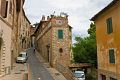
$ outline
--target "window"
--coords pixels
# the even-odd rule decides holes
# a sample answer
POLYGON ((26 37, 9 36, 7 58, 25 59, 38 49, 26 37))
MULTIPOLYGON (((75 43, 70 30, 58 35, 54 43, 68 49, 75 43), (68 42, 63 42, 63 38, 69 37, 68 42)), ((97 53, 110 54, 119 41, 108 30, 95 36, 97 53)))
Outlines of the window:
POLYGON ((58 30, 58 37, 59 39, 63 39, 63 30, 58 30))
POLYGON ((113 64, 114 62, 115 64, 115 60, 114 49, 110 49, 109 52, 109 62, 113 64))
POLYGON ((4 0, 2 0, 1 3, 2 3, 1 6, 1 16, 5 18, 7 17, 7 11, 8 5, 8 1, 4 0))
POLYGON ((16 0, 16 11, 19 12, 20 12, 21 6, 21 0, 16 0))
POLYGON ((7 16, 8 5, 8 1, 6 1, 6 6, 5 13, 5 17, 4 18, 8 17, 7 16))
POLYGON ((112 18, 108 18, 106 22, 107 22, 107 33, 109 34, 113 32, 112 23, 112 18))
POLYGON ((61 47, 59 50, 60 53, 63 53, 63 49, 61 47))
POLYGON ((106 76, 105 75, 101 75, 101 79, 104 80, 106 80, 106 76))
POLYGON ((71 33, 72 29, 72 28, 73 27, 69 26, 69 30, 71 33))

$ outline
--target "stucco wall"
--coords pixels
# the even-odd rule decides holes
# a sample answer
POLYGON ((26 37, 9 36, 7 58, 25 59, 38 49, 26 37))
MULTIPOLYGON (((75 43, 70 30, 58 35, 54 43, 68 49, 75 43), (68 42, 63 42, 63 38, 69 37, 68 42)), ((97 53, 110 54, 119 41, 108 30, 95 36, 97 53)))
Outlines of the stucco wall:
POLYGON ((100 69, 99 73, 103 72, 102 71, 102 70, 106 72, 104 74, 108 72, 109 72, 107 75, 109 74, 109 78, 110 76, 110 71, 113 74, 120 75, 120 30, 119 32, 120 28, 120 3, 118 3, 112 7, 105 12, 100 16, 99 17, 95 22, 96 24, 96 29, 97 43, 98 63, 98 69, 100 69), (112 20, 113 32, 110 34, 107 33, 107 27, 106 20, 111 17, 112 17, 112 20), (110 64, 109 59, 109 49, 114 49, 115 51, 115 64, 110 64))
POLYGON ((1 37, 3 40, 3 44, 2 48, 3 52, 2 50, 3 53, 1 53, 1 68, 3 69, 2 72, 3 70, 3 74, 5 70, 5 74, 8 74, 11 67, 11 33, 12 31, 10 27, 5 23, 1 20, 0 21, 0 25, 1 23, 0 28, 3 32, 2 36, 1 37))

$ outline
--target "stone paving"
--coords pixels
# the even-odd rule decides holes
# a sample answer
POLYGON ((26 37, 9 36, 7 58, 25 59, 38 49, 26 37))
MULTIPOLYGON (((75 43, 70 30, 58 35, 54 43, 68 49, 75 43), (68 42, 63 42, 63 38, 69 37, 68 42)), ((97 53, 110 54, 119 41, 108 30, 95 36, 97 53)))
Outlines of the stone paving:
MULTIPOLYGON (((39 80, 40 79, 40 80, 54 80, 50 73, 48 71, 45 66, 44 66, 42 62, 40 62, 36 55, 35 55, 36 53, 35 53, 33 48, 27 50, 27 53, 28 53, 28 61, 27 62, 29 64, 29 68, 30 68, 32 74, 31 77, 32 77, 32 80, 39 80)), ((41 61, 42 61, 42 60, 41 61)))
MULTIPOLYGON (((31 73, 31 69, 28 69, 28 64, 24 63, 26 64, 14 63, 14 66, 12 70, 10 75, 8 75, 0 77, 0 80, 34 80, 32 76, 34 74, 31 73), (29 77, 28 78, 30 79, 27 79, 27 77, 28 75, 29 77)), ((36 55, 39 60, 40 63, 42 63, 42 65, 46 68, 53 78, 55 80, 67 80, 63 75, 54 68, 51 68, 47 62, 46 64, 43 58, 42 58, 40 54, 36 51, 35 55, 36 55)))
POLYGON ((0 80, 27 80, 27 72, 28 74, 27 64, 26 63, 22 64, 18 63, 20 64, 16 63, 18 64, 14 63, 14 66, 12 70, 10 75, 7 75, 0 77, 0 80))
POLYGON ((67 80, 61 73, 54 68, 51 68, 48 63, 45 63, 45 61, 37 51, 36 50, 36 54, 35 54, 39 60, 41 62, 42 62, 44 67, 46 67, 46 68, 53 78, 55 80, 67 80))

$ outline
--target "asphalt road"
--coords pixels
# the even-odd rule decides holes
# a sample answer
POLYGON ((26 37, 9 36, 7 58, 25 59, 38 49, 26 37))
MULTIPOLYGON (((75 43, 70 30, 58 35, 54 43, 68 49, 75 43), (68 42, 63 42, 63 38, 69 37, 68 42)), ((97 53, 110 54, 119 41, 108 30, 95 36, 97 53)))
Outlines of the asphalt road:
POLYGON ((43 67, 42 63, 40 63, 36 56, 34 52, 34 49, 33 48, 29 48, 27 51, 28 55, 28 59, 27 62, 29 65, 31 69, 32 73, 33 80, 54 80, 50 74, 46 69, 47 68, 43 67))

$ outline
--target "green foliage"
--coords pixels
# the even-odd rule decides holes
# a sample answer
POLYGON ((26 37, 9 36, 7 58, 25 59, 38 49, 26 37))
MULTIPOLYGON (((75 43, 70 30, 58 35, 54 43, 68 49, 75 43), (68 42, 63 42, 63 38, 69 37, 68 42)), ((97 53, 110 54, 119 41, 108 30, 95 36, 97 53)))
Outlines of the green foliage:
POLYGON ((89 36, 87 37, 81 38, 83 37, 77 36, 79 37, 75 37, 76 43, 73 44, 75 45, 71 48, 73 49, 74 61, 77 63, 89 63, 95 66, 97 65, 97 55, 96 40, 96 34, 95 30, 96 32, 96 27, 94 23, 91 23, 90 28, 89 27, 88 32, 89 36))
POLYGON ((86 74, 86 76, 85 80, 96 80, 96 78, 94 78, 92 74, 86 74))

